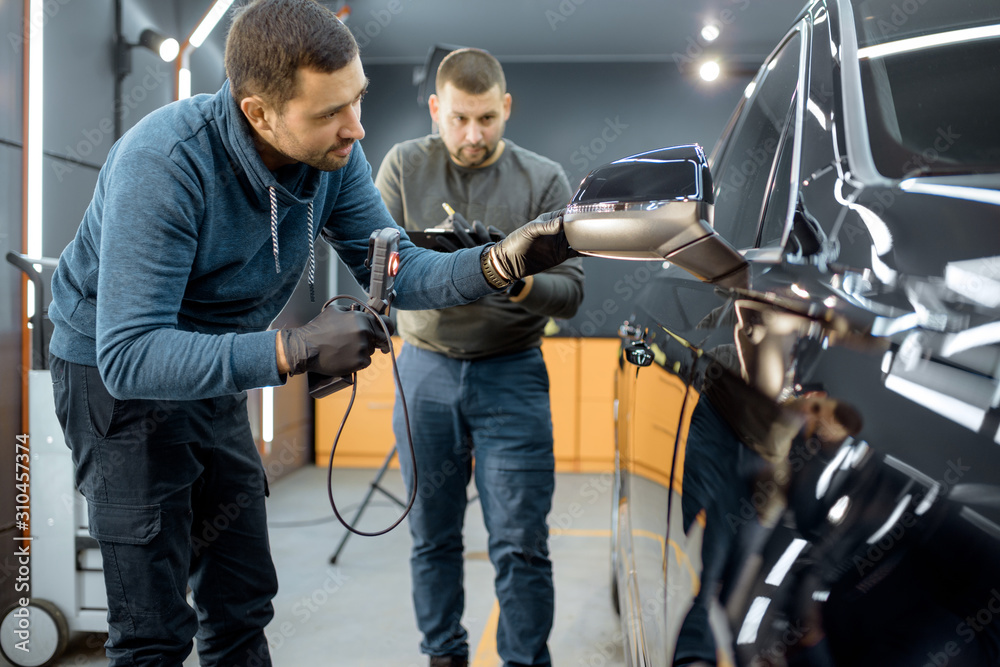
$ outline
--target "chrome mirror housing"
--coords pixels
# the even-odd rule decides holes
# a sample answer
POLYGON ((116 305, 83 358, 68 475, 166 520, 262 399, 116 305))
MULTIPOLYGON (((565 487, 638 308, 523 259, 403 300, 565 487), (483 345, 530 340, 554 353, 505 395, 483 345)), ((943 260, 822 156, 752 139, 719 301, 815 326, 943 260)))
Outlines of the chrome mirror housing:
POLYGON ((701 146, 694 144, 655 150, 623 158, 597 168, 585 177, 565 211, 564 228, 570 246, 582 254, 616 259, 670 261, 706 282, 725 283, 745 272, 746 262, 712 227, 713 187, 707 159, 701 146))

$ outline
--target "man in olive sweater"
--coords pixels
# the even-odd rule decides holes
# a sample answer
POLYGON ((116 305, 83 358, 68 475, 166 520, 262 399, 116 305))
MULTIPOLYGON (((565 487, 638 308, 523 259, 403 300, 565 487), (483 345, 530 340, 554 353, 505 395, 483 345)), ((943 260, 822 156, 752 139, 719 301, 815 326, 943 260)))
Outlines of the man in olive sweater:
MULTIPOLYGON (((476 484, 489 537, 489 554, 496 570, 496 592, 500 606, 496 646, 507 667, 551 664, 546 642, 552 625, 554 599, 546 520, 554 488, 554 460, 547 371, 540 349, 542 331, 550 317, 569 318, 583 299, 583 270, 577 257, 549 270, 513 283, 506 293, 491 294, 471 304, 435 310, 398 311, 398 328, 407 345, 398 360, 416 453, 419 489, 409 520, 413 543, 411 565, 416 616, 431 666, 465 666, 468 659, 467 633, 460 623, 464 605, 462 528, 474 456, 476 484)), ((471 221, 479 221, 507 233, 542 213, 564 207, 572 196, 565 173, 556 163, 501 138, 511 105, 502 69, 493 56, 474 48, 449 53, 439 67, 429 111, 441 133, 395 145, 382 162, 375 182, 392 217, 407 230, 422 230, 442 224, 445 203, 471 221)), ((393 422, 397 443, 406 443, 406 426, 398 400, 393 422)), ((412 461, 404 453, 400 462, 409 480, 412 461)))

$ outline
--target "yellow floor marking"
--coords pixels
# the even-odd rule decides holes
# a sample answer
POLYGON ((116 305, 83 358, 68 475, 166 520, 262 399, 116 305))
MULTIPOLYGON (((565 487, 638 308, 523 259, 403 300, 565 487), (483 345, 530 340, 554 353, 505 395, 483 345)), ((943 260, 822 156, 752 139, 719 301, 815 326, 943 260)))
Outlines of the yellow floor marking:
POLYGON ((666 541, 662 535, 645 530, 635 530, 632 535, 636 537, 641 537, 658 541, 661 547, 661 557, 665 559, 665 549, 667 544, 671 545, 679 564, 684 566, 687 570, 693 584, 696 594, 700 583, 700 579, 693 566, 688 555, 682 546, 672 539, 666 541))
POLYGON ((477 647, 474 658, 471 664, 474 667, 496 667, 501 663, 497 653, 496 642, 496 636, 499 614, 499 602, 495 600, 489 616, 485 625, 481 639, 477 647))
POLYGON ((603 530, 599 529, 587 530, 589 529, 572 529, 550 528, 549 533, 553 535, 581 536, 584 537, 611 537, 611 531, 606 529, 603 530))
MULTIPOLYGON (((499 617, 499 603, 495 600, 470 667, 499 667, 500 661, 496 647, 496 635, 499 617)), ((611 536, 611 531, 606 529, 572 529, 550 528, 549 534, 553 536, 557 535, 583 537, 596 537, 607 538, 611 536)), ((696 582, 697 578, 689 561, 679 545, 670 540, 670 544, 674 549, 679 561, 685 565, 696 582)), ((661 549, 665 549, 665 542, 664 538, 649 531, 635 531, 635 535, 656 540, 661 543, 661 549)))

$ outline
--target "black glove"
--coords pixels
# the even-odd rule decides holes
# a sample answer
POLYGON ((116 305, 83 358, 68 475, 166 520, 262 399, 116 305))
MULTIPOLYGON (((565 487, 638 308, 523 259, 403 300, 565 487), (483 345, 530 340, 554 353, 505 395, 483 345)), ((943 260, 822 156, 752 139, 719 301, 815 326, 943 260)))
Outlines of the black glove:
POLYGON ((492 253, 496 268, 510 279, 515 280, 538 273, 558 265, 566 260, 580 255, 570 247, 563 231, 563 208, 542 215, 514 231, 494 246, 492 253))
POLYGON ((450 239, 440 235, 436 240, 437 244, 449 252, 454 252, 461 247, 472 248, 504 238, 504 234, 497 228, 491 225, 487 228, 480 220, 475 220, 470 226, 460 213, 456 212, 446 218, 445 223, 450 225, 462 246, 457 245, 450 239))
MULTIPOLYGON (((497 242, 506 238, 506 234, 493 225, 486 227, 480 220, 474 220, 470 228, 462 215, 456 212, 448 217, 445 221, 451 223, 454 232, 465 248, 471 248, 478 247, 487 243, 497 242)), ((513 282, 506 290, 506 294, 518 295, 524 286, 524 281, 520 279, 513 282)), ((459 248, 449 239, 440 236, 436 242, 451 253, 459 248)))
MULTIPOLYGON (((282 341, 285 357, 290 368, 289 375, 295 375, 308 370, 327 376, 338 377, 349 375, 370 365, 372 355, 377 348, 387 351, 389 342, 375 316, 360 310, 350 310, 341 306, 331 306, 323 310, 313 319, 303 326, 281 330, 282 341)), ((389 317, 381 316, 390 334, 394 333, 394 327, 389 317)))

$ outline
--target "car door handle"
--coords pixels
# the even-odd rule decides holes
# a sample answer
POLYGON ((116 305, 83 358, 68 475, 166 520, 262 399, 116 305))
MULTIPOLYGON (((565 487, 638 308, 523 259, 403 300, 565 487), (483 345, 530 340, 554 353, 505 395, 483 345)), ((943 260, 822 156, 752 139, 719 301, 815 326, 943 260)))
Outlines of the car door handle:
POLYGON ((654 356, 648 344, 642 340, 635 340, 627 343, 624 347, 624 355, 626 360, 634 365, 641 367, 645 367, 652 364, 654 356))

